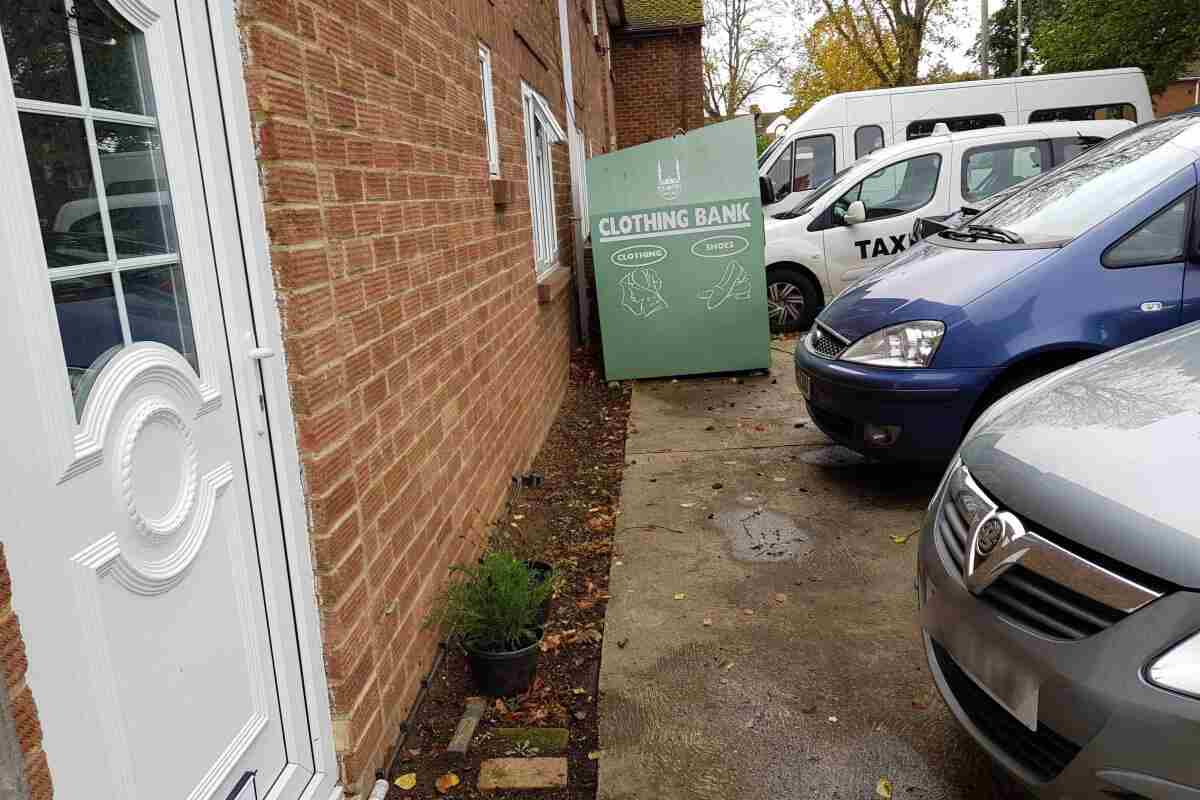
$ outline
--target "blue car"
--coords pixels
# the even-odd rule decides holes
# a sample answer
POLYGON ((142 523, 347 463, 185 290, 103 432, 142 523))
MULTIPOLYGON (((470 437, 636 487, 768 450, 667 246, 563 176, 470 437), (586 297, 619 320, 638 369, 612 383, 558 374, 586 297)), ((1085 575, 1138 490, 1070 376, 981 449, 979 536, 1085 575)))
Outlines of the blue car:
POLYGON ((937 233, 843 293, 823 310, 795 351, 797 381, 815 424, 832 438, 860 453, 883 459, 943 463, 950 458, 975 418, 996 399, 1028 382, 1071 363, 1200 318, 1200 251, 1195 197, 1200 156, 1200 113, 1152 121, 1099 145, 958 228, 937 233))

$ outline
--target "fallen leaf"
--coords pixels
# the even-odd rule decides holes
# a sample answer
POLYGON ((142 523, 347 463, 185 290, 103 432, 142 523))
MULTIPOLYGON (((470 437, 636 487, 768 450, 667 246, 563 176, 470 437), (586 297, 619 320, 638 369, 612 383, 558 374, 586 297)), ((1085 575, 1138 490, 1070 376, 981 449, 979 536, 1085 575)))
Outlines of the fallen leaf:
POLYGON ((696 502, 691 502, 689 503, 681 503, 680 506, 682 508, 691 508, 696 506, 696 502))
POLYGON ((877 782, 876 791, 876 795, 884 800, 891 800, 893 793, 893 788, 890 780, 881 777, 877 782))
POLYGON ((683 600, 687 597, 686 593, 682 592, 678 592, 673 595, 675 600, 683 600))
POLYGON ((747 616, 753 616, 755 612, 751 609, 747 608, 748 609, 743 609, 743 614, 747 616))
POLYGON ((786 478, 782 477, 774 477, 773 480, 775 482, 780 482, 778 483, 786 482, 786 478))
POLYGON ((832 723, 836 723, 839 719, 835 716, 828 716, 828 721, 832 723))
POLYGON ((460 783, 460 779, 456 774, 451 772, 443 775, 436 780, 435 785, 439 793, 445 794, 460 783))
POLYGON ((891 540, 896 544, 900 545, 904 544, 915 535, 919 532, 915 530, 903 536, 895 535, 891 535, 891 540))
POLYGON ((616 643, 618 648, 623 649, 626 647, 629 641, 628 636, 616 643))
POLYGON ((709 617, 705 617, 701 623, 705 626, 713 626, 713 620, 709 617))
POLYGON ((594 761, 599 759, 602 755, 602 751, 598 750, 594 751, 591 751, 587 754, 587 758, 594 761))
POLYGON ((416 785, 417 781, 417 777, 415 772, 411 773, 407 773, 398 777, 393 781, 394 785, 403 790, 412 790, 416 785))
POLYGON ((587 692, 584 688, 576 687, 571 689, 572 694, 578 696, 587 694, 587 692))

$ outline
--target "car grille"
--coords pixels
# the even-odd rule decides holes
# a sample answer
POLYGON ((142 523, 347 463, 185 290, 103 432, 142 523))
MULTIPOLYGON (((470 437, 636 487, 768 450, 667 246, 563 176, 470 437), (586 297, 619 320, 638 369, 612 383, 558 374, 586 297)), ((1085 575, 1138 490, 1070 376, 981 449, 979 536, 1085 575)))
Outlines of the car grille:
POLYGON ((846 350, 846 344, 836 334, 819 324, 814 324, 809 337, 809 349, 818 355, 828 359, 836 359, 846 350))
MULTIPOLYGON (((1081 640, 1104 630, 1128 616, 1128 612, 1108 606, 1020 566, 1015 565, 1004 572, 981 593, 980 599, 994 607, 1001 614, 1042 635, 1065 640, 1081 640)), ((963 510, 952 500, 942 501, 936 522, 936 526, 948 564, 959 577, 965 574, 969 533, 963 510)))
POLYGON ((936 660, 951 694, 980 733, 1043 782, 1054 780, 1080 752, 1081 747, 1055 732, 1039 720, 1037 731, 1031 731, 985 692, 958 666, 944 649, 935 641, 932 646, 936 660))

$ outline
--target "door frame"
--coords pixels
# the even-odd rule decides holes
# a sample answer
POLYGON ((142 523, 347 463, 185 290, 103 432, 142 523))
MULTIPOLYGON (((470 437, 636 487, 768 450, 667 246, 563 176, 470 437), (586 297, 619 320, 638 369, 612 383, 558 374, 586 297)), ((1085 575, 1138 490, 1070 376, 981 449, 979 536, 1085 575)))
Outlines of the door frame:
MULTIPOLYGON (((290 585, 315 772, 301 799, 306 800, 336 800, 342 796, 337 763, 315 581, 295 419, 291 405, 280 316, 272 276, 269 243, 241 51, 241 41, 233 4, 224 0, 203 0, 212 46, 223 136, 209 138, 223 148, 237 211, 240 264, 217 265, 226 281, 245 281, 251 319, 241 326, 226 307, 227 334, 237 361, 241 339, 237 332, 253 328, 256 341, 244 343, 243 357, 250 347, 266 347, 277 355, 260 363, 266 414, 267 437, 245 436, 252 494, 261 500, 275 496, 278 501, 278 513, 255 518, 277 522, 279 527, 264 525, 263 543, 281 546, 284 552, 276 554, 287 567, 285 576, 264 574, 264 580, 286 578, 290 585), (244 264, 244 275, 236 274, 244 264)), ((251 383, 251 373, 234 365, 235 382, 251 383)), ((250 389, 239 395, 252 396, 250 389)))

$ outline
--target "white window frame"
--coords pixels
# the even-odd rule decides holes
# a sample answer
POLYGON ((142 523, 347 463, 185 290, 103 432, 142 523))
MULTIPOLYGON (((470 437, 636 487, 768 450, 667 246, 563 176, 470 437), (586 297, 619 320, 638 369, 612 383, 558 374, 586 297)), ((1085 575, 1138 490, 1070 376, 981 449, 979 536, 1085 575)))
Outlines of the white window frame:
POLYGON ((537 91, 523 82, 522 89, 529 193, 531 212, 531 225, 535 259, 535 271, 539 279, 558 265, 559 250, 555 209, 551 145, 566 141, 566 134, 558 123, 545 100, 537 91))
POLYGON ((500 160, 497 127, 496 123, 491 58, 490 48, 480 42, 478 50, 481 80, 482 107, 484 116, 486 146, 490 176, 496 178, 500 177, 500 160))

